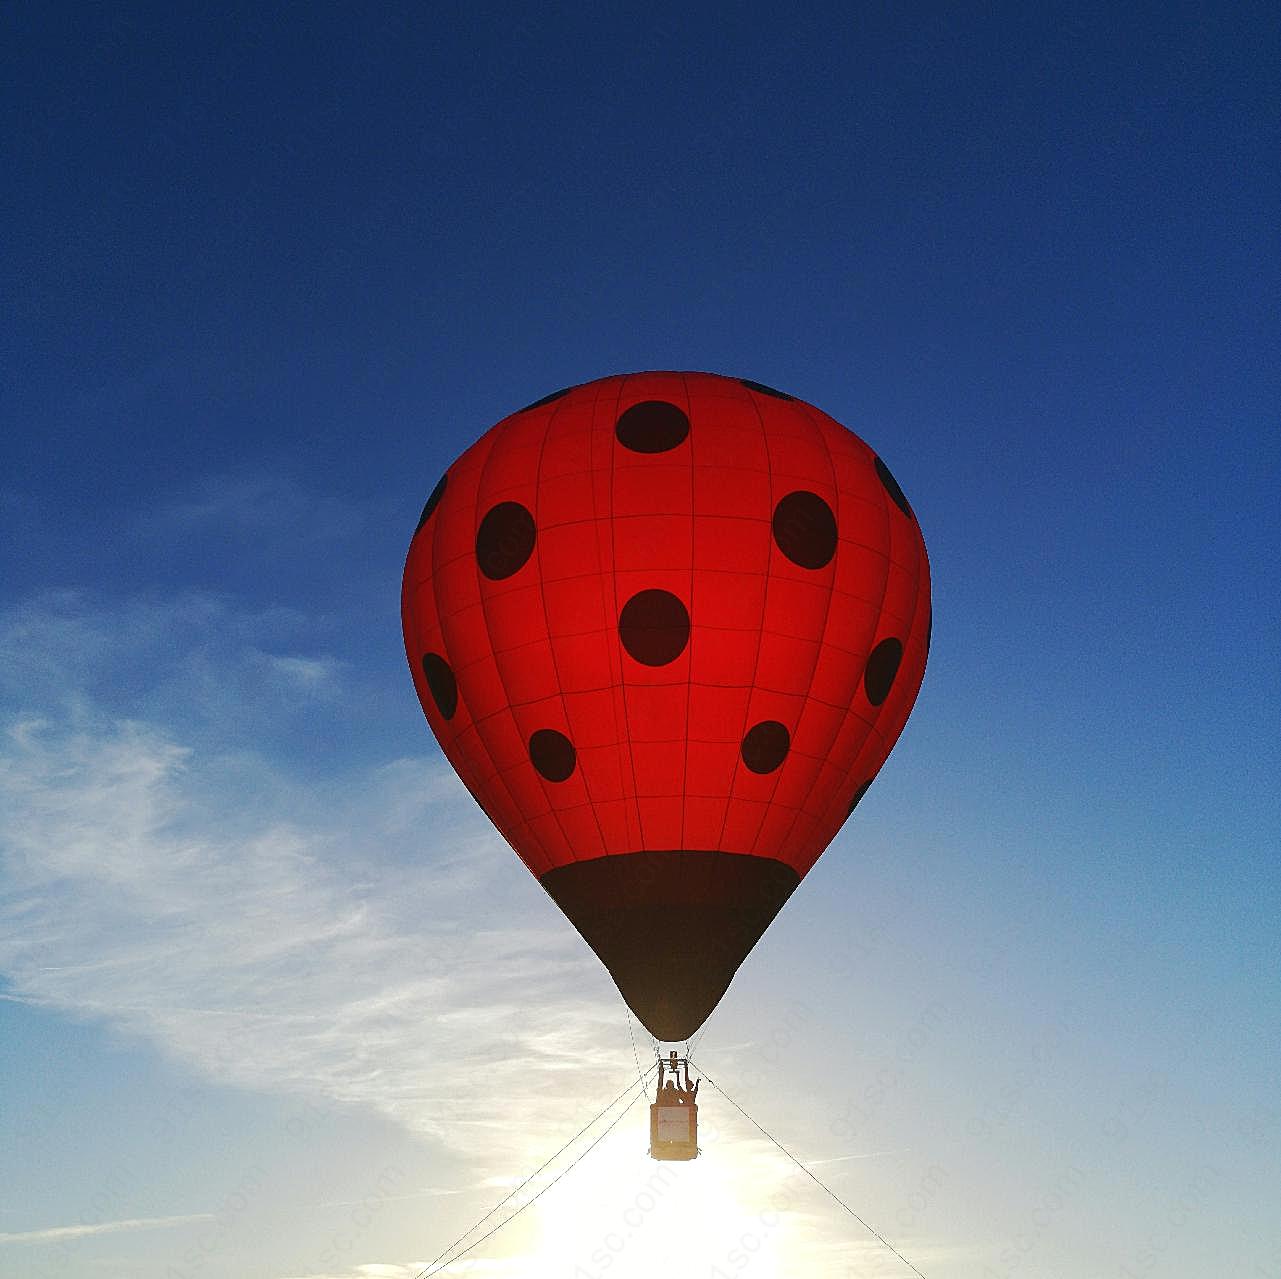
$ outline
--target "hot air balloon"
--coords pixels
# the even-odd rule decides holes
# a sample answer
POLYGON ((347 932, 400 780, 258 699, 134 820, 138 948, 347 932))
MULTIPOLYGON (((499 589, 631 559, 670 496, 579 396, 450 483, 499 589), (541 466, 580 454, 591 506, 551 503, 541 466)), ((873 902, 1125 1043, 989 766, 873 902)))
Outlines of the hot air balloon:
POLYGON ((912 508, 884 462, 855 434, 805 401, 750 380, 702 373, 650 372, 602 378, 545 396, 496 424, 448 468, 427 499, 410 546, 403 580, 402 615, 407 656, 426 718, 448 759, 486 814, 605 965, 633 1013, 658 1041, 688 1040, 709 1016, 752 947, 863 797, 905 725, 923 677, 930 639, 930 578, 924 541, 912 508))

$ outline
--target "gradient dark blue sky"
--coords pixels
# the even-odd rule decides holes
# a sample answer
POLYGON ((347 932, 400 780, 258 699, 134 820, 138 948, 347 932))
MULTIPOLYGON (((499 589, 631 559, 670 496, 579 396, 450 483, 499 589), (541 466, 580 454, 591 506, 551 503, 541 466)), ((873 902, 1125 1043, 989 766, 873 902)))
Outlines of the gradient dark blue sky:
MULTIPOLYGON (((376 17, 333 5, 293 17, 234 5, 203 17, 161 5, 96 15, 67 6, 21 8, 6 15, 11 129, 4 289, 14 313, 6 355, 8 589, 64 584, 169 590, 178 580, 341 613, 382 604, 402 553, 403 527, 436 474, 486 425, 542 389, 634 367, 685 367, 740 372, 789 387, 865 433, 905 475, 936 556, 943 653, 981 645, 1000 696, 1046 682, 1108 737, 1132 737, 1153 710, 1223 734, 1252 705, 1277 644, 1265 615, 1277 525, 1277 19, 1269 5, 1222 8, 996 6, 985 19, 947 8, 693 14, 652 8, 541 15, 387 6, 376 17), (341 503, 385 503, 386 515, 335 574, 325 553, 258 558, 215 536, 140 551, 130 514, 148 501, 197 503, 211 476, 253 484, 267 471, 341 503), (1154 705, 1129 707, 1143 685, 1154 705)), ((1207 750, 1214 785, 1237 782, 1207 750)))
MULTIPOLYGON (((917 713, 860 815, 870 852, 821 869, 792 958, 843 930, 850 913, 895 904, 899 943, 931 984, 978 935, 1022 937, 991 987, 971 987, 978 1027, 948 1050, 963 1074, 1053 1004, 1079 1007, 1080 1095, 1110 1093, 1108 1068, 1170 1055, 1206 1126, 1237 1124, 1276 1067, 1277 1009, 1279 612, 1278 247, 1281 20, 1274 5, 743 6, 692 13, 677 5, 496 7, 386 5, 371 7, 14 6, 0 18, 5 67, 0 603, 20 649, 47 624, 75 638, 66 686, 101 718, 151 721, 192 747, 253 748, 289 777, 320 784, 399 756, 434 753, 403 668, 396 604, 407 537, 439 472, 490 423, 549 390, 622 370, 689 367, 748 376, 799 394, 848 424, 885 456, 921 517, 936 580, 934 647, 917 713), (342 693, 283 713, 242 680, 222 713, 229 654, 252 629, 254 644, 330 664, 342 693)), ((59 700, 57 675, 23 673, 5 687, 6 715, 46 714, 59 700)), ((0 1008, 0 1030, 39 1061, 60 1014, 0 1008)), ((761 961, 761 990, 787 984, 761 961)))

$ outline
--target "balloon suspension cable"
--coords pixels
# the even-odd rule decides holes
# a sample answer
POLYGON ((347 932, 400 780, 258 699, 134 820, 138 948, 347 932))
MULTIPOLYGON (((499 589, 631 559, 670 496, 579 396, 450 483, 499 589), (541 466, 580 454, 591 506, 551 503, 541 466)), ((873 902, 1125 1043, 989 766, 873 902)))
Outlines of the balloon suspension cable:
POLYGON ((686 1041, 686 1050, 685 1054, 688 1061, 693 1065, 694 1050, 698 1042, 703 1036, 707 1028, 707 1023, 704 1023, 689 1040, 686 1041))
POLYGON ((559 1149, 425 1267, 414 1275, 412 1279, 429 1279, 447 1269, 501 1230, 528 1208, 568 1173, 606 1137, 644 1094, 645 1079, 657 1068, 652 1067, 636 1080, 632 1082, 559 1149), (588 1131, 629 1093, 638 1088, 639 1083, 640 1089, 597 1137, 556 1176, 490 1230, 459 1251, 453 1251, 516 1196, 588 1131))
POLYGON ((632 1022, 632 1016, 631 1011, 625 1001, 623 1001, 628 1027, 634 1059, 639 1080, 643 1080, 643 1075, 632 1022))
POLYGON ((855 1220, 920 1279, 926 1279, 921 1271, 901 1252, 813 1173, 809 1167, 796 1157, 750 1115, 709 1076, 703 1071, 703 1077, 746 1119, 855 1220))

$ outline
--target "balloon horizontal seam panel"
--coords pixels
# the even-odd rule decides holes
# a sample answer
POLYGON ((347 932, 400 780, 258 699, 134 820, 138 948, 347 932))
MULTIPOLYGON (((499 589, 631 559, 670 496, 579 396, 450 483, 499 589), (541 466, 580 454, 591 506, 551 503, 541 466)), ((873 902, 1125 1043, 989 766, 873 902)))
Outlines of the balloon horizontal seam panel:
MULTIPOLYGON (((738 688, 751 691, 769 692, 779 696, 797 696, 791 688, 776 688, 766 683, 759 682, 755 684, 732 683, 716 684, 698 683, 697 688, 738 688)), ((502 716, 515 707, 540 705, 549 700, 545 695, 521 700, 513 698, 500 710, 475 718, 472 722, 478 727, 489 720, 502 716)), ((806 698, 830 709, 844 711, 850 709, 841 702, 829 701, 808 691, 806 698)), ((614 688, 614 683, 575 689, 575 693, 607 692, 614 688)), ((708 743, 733 742, 732 737, 712 738, 702 738, 694 734, 685 734, 690 740, 708 743)), ((686 686, 684 679, 653 684, 647 687, 664 687, 677 688, 686 686)), ((543 641, 533 641, 526 645, 504 651, 507 656, 516 654, 524 647, 544 647, 543 641)), ((681 741, 682 736, 674 736, 665 741, 681 741)), ((473 666, 482 665, 489 659, 479 659, 473 666)), ((459 677, 471 668, 460 668, 459 677)), ((868 728, 873 725, 865 719, 868 728)), ((601 634, 594 631, 587 634, 601 634)))
MULTIPOLYGON (((813 695, 799 694, 793 689, 760 684, 756 685, 736 683, 710 684, 704 681, 696 681, 692 686, 701 689, 741 690, 748 691, 758 690, 779 698, 810 696, 816 704, 843 711, 849 709, 846 703, 830 701, 813 695)), ((616 688, 612 683, 588 688, 575 689, 576 693, 588 694, 608 692, 616 688)), ((526 707, 539 705, 550 699, 541 696, 509 704, 514 707, 526 707)), ((652 684, 647 687, 655 688, 681 688, 687 684, 684 679, 652 684)), ((506 707, 475 718, 472 723, 479 724, 505 713, 506 707)), ((732 740, 728 736, 723 740, 732 740)))
MULTIPOLYGON (((753 689, 781 696, 794 695, 794 688, 779 688, 758 680, 758 683, 722 683, 712 686, 702 683, 698 687, 734 688, 753 689)), ((502 710, 475 719, 475 723, 480 724, 496 715, 502 715, 511 707, 537 705, 548 699, 545 695, 531 698, 512 698, 502 710)), ((496 650, 504 656, 514 656, 527 649, 546 651, 546 640, 539 638, 514 647, 496 650)), ((798 638, 794 632, 784 632, 768 629, 758 632, 751 628, 732 628, 744 633, 754 633, 782 638, 798 638)), ((564 637, 587 636, 611 636, 611 632, 603 631, 599 627, 586 632, 564 632, 564 637)), ((818 697, 812 693, 806 693, 807 698, 834 709, 844 709, 844 705, 818 697)), ((615 684, 601 684, 597 686, 575 689, 576 692, 606 692, 615 684)), ((474 666, 486 664, 490 657, 486 656, 470 665, 459 668, 460 677, 474 666)), ((683 678, 678 681, 662 682, 646 687, 681 687, 685 682, 683 678)), ((853 655, 863 656, 858 650, 838 650, 853 655)), ((827 647, 838 647, 829 639, 820 642, 827 647)))
MULTIPOLYGON (((839 542, 880 558, 892 559, 884 546, 877 546, 859 539, 842 537, 839 542)), ((730 521, 761 526, 768 529, 771 525, 771 520, 721 515, 716 515, 716 521, 730 521)), ((547 581, 562 581, 583 580, 597 576, 598 572, 586 572, 548 576, 547 581)), ((707 567, 696 569, 698 575, 727 575, 741 573, 747 570, 707 567)), ((474 558, 471 552, 457 555, 441 564, 440 569, 447 569, 461 562, 469 562, 474 558)), ((594 528, 599 522, 583 520, 557 527, 580 527, 586 530, 594 528)), ((898 567, 908 570, 912 569, 913 562, 894 560, 898 567)), ((669 571, 680 571, 682 566, 672 566, 669 571)), ((505 589, 515 589, 519 584, 512 583, 505 589)), ((494 594, 501 594, 503 588, 498 585, 494 594)), ((643 519, 648 517, 623 517, 623 519, 643 519)))
MULTIPOLYGON (((687 741, 696 745, 732 747, 736 752, 741 741, 728 738, 702 738, 690 735, 682 735, 678 737, 645 739, 646 745, 672 745, 687 741)), ((827 760, 828 756, 793 748, 799 756, 819 762, 827 760)), ((601 750, 621 745, 624 739, 618 739, 611 741, 602 742, 586 749, 601 750)), ((509 765, 494 765, 495 773, 517 766, 515 762, 509 765)), ((869 731, 874 727, 868 724, 869 731)))
MULTIPOLYGON (((866 648, 846 648, 829 638, 816 639, 796 632, 772 628, 763 630, 753 627, 699 627, 707 634, 755 634, 767 638, 810 643, 845 656, 864 657, 868 656, 866 648)), ((589 631, 552 631, 552 639, 586 639, 597 637, 617 638, 617 628, 592 627, 589 631)), ((527 640, 499 650, 503 656, 517 656, 526 651, 533 652, 544 645, 540 638, 527 640)), ((462 665, 451 668, 458 677, 488 660, 489 654, 462 665)), ((685 655, 685 650, 681 650, 675 657, 666 663, 648 665, 648 669, 657 674, 685 655)), ((717 684, 718 687, 767 688, 767 683, 717 684)), ((655 684, 668 683, 685 683, 683 678, 670 681, 654 678, 641 687, 651 687, 655 684)))
MULTIPOLYGON (((724 795, 705 793, 698 791, 658 792, 646 798, 678 798, 683 795, 693 799, 705 799, 720 800, 724 795)), ((561 805, 559 810, 562 814, 581 811, 600 806, 601 801, 590 801, 585 800, 574 803, 561 805)), ((779 807, 785 807, 792 811, 805 811, 803 806, 790 805, 775 801, 779 807)), ((759 857, 765 855, 749 853, 737 853, 742 856, 759 857)), ((549 810, 538 816, 550 816, 549 810)), ((728 850, 701 850, 705 851, 730 851, 728 850)), ((765 801, 752 801, 758 803, 765 803, 765 801)), ((604 801, 617 803, 623 801, 604 801)), ((769 860, 781 860, 773 857, 769 860)))
MULTIPOLYGON (((715 576, 730 577, 743 575, 748 572, 742 569, 701 567, 696 570, 699 576, 715 576)), ((599 575, 595 572, 583 572, 547 577, 548 582, 566 582, 591 580, 599 575)), ((520 589, 521 584, 508 581, 506 585, 495 582, 494 599, 506 592, 520 589)), ((849 543, 872 555, 888 560, 889 556, 882 550, 859 543, 849 543)), ((472 557, 468 555, 457 557, 441 566, 449 569, 458 563, 469 561, 472 557)), ((683 566, 674 565, 661 568, 662 572, 673 573, 684 571, 683 566)), ((853 595, 850 591, 836 591, 857 599, 866 597, 853 595)), ((769 527, 769 521, 749 521, 759 524, 769 527)), ((595 522, 583 522, 586 527, 593 526, 595 522)), ((906 564, 899 564, 904 570, 911 567, 906 564)), ((754 574, 763 578, 764 574, 754 574)))

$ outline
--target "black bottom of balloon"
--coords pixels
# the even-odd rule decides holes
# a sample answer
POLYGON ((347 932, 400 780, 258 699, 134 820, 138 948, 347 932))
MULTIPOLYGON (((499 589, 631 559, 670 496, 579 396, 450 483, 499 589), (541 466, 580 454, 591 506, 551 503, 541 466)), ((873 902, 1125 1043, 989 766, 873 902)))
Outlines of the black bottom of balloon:
POLYGON ((540 882, 603 962, 632 1011, 655 1038, 668 1043, 688 1039, 698 1030, 726 991, 735 972, 800 881, 796 871, 774 859, 720 852, 675 850, 642 852, 602 857, 557 868, 544 875, 540 882))

